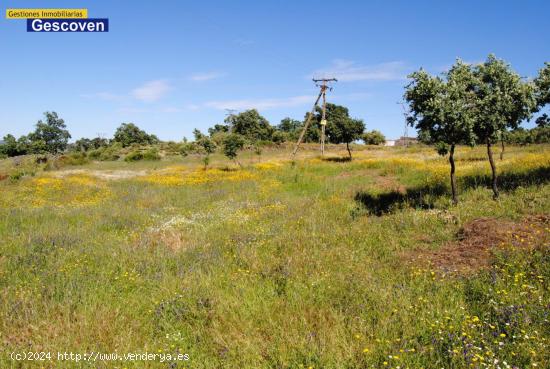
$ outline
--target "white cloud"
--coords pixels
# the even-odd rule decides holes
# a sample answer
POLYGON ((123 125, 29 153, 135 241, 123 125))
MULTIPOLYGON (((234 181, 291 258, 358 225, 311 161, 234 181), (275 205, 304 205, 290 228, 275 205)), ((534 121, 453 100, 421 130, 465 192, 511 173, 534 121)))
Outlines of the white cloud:
POLYGON ((216 79, 224 76, 224 74, 219 72, 209 72, 205 73, 200 73, 194 74, 189 77, 190 80, 199 82, 202 81, 206 81, 216 79))
POLYGON ((330 67, 317 70, 313 72, 314 78, 330 78, 334 77, 340 81, 350 82, 355 81, 364 81, 369 80, 373 81, 378 80, 378 81, 401 80, 406 78, 407 73, 405 63, 398 61, 389 62, 373 65, 359 65, 352 61, 344 60, 335 60, 330 67))
POLYGON ((165 96, 172 88, 166 80, 155 80, 146 83, 143 85, 131 91, 130 95, 136 99, 147 102, 153 102, 158 100, 165 96))
POLYGON ((312 104, 314 101, 314 96, 307 95, 297 96, 286 98, 253 99, 232 100, 214 101, 205 102, 204 106, 220 110, 229 109, 243 110, 248 109, 268 109, 299 106, 306 104, 312 104))

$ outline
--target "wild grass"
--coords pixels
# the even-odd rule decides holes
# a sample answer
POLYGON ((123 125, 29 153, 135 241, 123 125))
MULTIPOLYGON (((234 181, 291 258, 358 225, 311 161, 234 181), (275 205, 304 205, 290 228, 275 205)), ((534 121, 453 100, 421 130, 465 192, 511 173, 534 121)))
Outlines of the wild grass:
MULTIPOLYGON (((447 182, 448 164, 429 148, 356 149, 352 162, 325 161, 307 146, 294 165, 288 159, 290 149, 266 149, 260 158, 250 152, 243 155, 242 170, 215 154, 210 169, 204 170, 199 157, 172 158, 151 162, 96 162, 23 176, 18 181, 0 180, 0 368, 415 368, 548 368, 550 364, 549 292, 550 262, 549 247, 514 249, 497 254, 490 269, 466 276, 445 274, 434 266, 405 263, 402 255, 419 250, 436 250, 455 239, 461 226, 481 217, 518 221, 529 214, 549 214, 550 192, 547 173, 550 162, 549 146, 534 146, 526 148, 508 147, 503 161, 496 161, 504 189, 500 199, 494 202, 484 180, 491 173, 482 148, 460 148, 456 156, 461 202, 451 207, 447 182), (14 362, 8 356, 12 351, 123 352, 189 353, 188 362, 14 362), (390 192, 403 195, 382 211, 373 213, 357 194, 367 194, 376 200, 390 192)), ((344 156, 345 148, 330 147, 332 156, 344 156)), ((550 228, 534 238, 549 240, 550 228)), ((10 165, 0 161, 0 171, 10 165)))

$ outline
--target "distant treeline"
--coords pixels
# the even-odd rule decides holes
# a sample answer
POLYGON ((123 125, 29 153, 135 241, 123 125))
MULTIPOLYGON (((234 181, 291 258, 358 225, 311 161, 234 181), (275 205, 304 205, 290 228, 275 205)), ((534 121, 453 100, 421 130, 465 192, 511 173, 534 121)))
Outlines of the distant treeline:
MULTIPOLYGON (((82 138, 73 143, 68 143, 71 136, 64 122, 56 112, 46 112, 44 120, 37 121, 35 132, 16 138, 12 135, 6 135, 0 147, 0 155, 9 157, 30 154, 56 154, 66 152, 87 152, 91 158, 103 160, 117 160, 121 155, 116 155, 117 149, 133 146, 147 146, 159 144, 160 140, 155 135, 149 134, 132 123, 122 123, 116 130, 112 139, 101 138, 82 138)), ((184 155, 195 153, 208 156, 219 148, 229 157, 234 159, 238 151, 244 148, 250 148, 258 151, 262 146, 296 141, 303 128, 305 121, 311 113, 307 113, 303 121, 287 118, 283 119, 278 125, 273 126, 255 108, 227 116, 222 124, 216 124, 205 134, 195 128, 193 140, 189 141, 185 137, 180 143, 170 142, 170 148, 178 145, 180 153, 184 155)), ((378 145, 385 142, 384 134, 375 130, 365 133, 365 125, 362 120, 350 117, 346 107, 328 103, 326 107, 326 136, 327 142, 336 144, 343 143, 348 144, 361 139, 367 144, 378 145)), ((304 142, 318 142, 320 138, 321 111, 319 107, 312 117, 312 121, 304 137, 304 142)))
MULTIPOLYGON (((411 82, 406 87, 404 99, 409 105, 408 124, 417 129, 419 141, 436 147, 441 154, 453 152, 455 145, 492 144, 498 142, 523 145, 550 142, 550 117, 544 114, 536 118, 536 128, 526 129, 519 126, 521 122, 532 118, 535 113, 540 112, 550 99, 550 63, 545 63, 538 76, 532 81, 524 81, 503 61, 491 55, 484 64, 470 65, 459 61, 447 72, 439 76, 431 76, 422 69, 410 75, 411 82)), ((144 131, 132 123, 122 123, 116 130, 112 138, 82 138, 69 145, 70 134, 63 119, 55 112, 45 112, 43 120, 39 120, 33 132, 18 138, 7 134, 0 145, 0 157, 9 157, 29 154, 57 154, 67 152, 83 153, 92 160, 119 160, 122 150, 126 160, 158 159, 160 155, 152 147, 160 143, 157 137, 144 131), (131 155, 127 148, 135 149, 131 155)), ((206 166, 211 154, 219 150, 235 162, 238 151, 247 148, 260 153, 263 146, 288 142, 296 142, 311 112, 305 113, 303 121, 286 117, 277 125, 273 125, 254 108, 235 114, 228 115, 222 123, 213 125, 205 134, 195 128, 193 139, 164 143, 164 146, 183 155, 198 154, 203 156, 206 166)), ((369 145, 381 145, 386 140, 383 134, 375 130, 366 132, 363 120, 351 117, 348 108, 336 104, 326 103, 326 142, 336 144, 345 143, 351 159, 350 143, 360 140, 369 145)), ((304 142, 319 142, 322 112, 318 106, 311 118, 311 123, 304 135, 304 142)))

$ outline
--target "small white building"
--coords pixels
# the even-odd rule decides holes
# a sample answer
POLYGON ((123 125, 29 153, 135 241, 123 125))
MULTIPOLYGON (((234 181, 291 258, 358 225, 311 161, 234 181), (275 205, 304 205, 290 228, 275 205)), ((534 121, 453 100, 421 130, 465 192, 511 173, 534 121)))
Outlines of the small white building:
POLYGON ((398 139, 390 140, 386 140, 384 146, 407 146, 409 145, 418 143, 418 139, 415 137, 405 137, 403 136, 398 139))

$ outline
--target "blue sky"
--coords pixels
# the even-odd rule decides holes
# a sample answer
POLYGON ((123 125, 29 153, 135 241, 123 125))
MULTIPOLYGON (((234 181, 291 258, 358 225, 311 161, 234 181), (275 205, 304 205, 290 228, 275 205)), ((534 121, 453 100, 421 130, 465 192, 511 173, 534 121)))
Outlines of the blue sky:
POLYGON ((301 119, 310 108, 317 92, 310 77, 327 75, 339 78, 327 100, 348 106, 352 116, 364 119, 368 129, 379 129, 391 139, 403 134, 403 117, 401 108, 396 102, 401 100, 407 73, 422 67, 433 73, 441 73, 459 57, 468 62, 482 62, 490 52, 510 62, 522 76, 534 76, 545 61, 550 61, 549 1, 298 1, 119 1, 42 1, 1 1, 3 14, 6 8, 88 8, 88 17, 110 18, 110 33, 27 33, 25 20, 0 19, 0 138, 9 132, 17 136, 30 132, 44 111, 57 111, 65 120, 74 139, 102 135, 109 138, 121 122, 132 122, 163 139, 179 140, 197 128, 204 129, 223 121, 226 107, 241 110, 255 107, 275 125, 285 116, 301 119))

